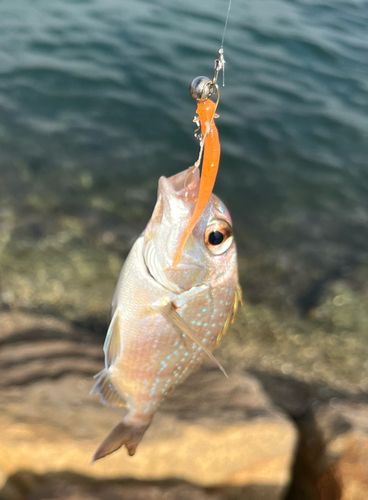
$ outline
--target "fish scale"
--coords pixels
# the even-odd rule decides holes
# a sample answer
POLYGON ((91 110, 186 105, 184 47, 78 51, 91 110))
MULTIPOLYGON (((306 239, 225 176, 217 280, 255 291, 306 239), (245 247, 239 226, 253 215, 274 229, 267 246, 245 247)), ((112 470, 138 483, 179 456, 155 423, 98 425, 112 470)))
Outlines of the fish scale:
POLYGON ((125 445, 130 455, 134 454, 138 445, 150 423, 155 411, 165 396, 199 367, 205 357, 209 356, 224 371, 211 352, 227 329, 240 297, 239 292, 235 244, 233 240, 230 215, 220 200, 213 195, 197 224, 188 238, 177 266, 173 265, 175 253, 192 217, 199 188, 199 175, 189 169, 168 179, 162 177, 159 182, 158 199, 152 217, 145 230, 132 247, 121 272, 113 299, 112 318, 104 345, 105 359, 105 370, 99 373, 97 382, 93 390, 101 394, 102 402, 116 406, 127 406, 128 412, 102 443, 95 454, 94 461, 125 445), (216 238, 216 246, 210 243, 211 230, 221 234, 222 238, 216 238), (185 183, 190 171, 190 181, 185 183))

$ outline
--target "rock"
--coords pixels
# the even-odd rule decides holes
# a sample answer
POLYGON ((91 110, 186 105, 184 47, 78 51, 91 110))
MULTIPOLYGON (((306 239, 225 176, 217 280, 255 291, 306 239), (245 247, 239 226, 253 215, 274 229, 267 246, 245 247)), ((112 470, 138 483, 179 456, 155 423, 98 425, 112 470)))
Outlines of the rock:
POLYGON ((288 482, 296 435, 294 427, 282 412, 277 411, 254 377, 238 372, 232 372, 228 381, 215 366, 207 365, 180 387, 161 405, 134 458, 130 458, 123 449, 91 466, 90 460, 97 446, 123 415, 120 409, 107 408, 100 404, 96 395, 90 396, 89 391, 93 384, 92 376, 103 368, 102 351, 103 338, 55 318, 16 313, 1 313, 0 318, 1 325, 0 384, 2 389, 0 399, 0 427, 7 430, 0 443, 0 468, 8 477, 22 469, 38 474, 68 471, 97 478, 128 477, 147 480, 179 477, 200 485, 258 485, 273 490, 266 500, 278 499, 288 482))
POLYGON ((341 488, 341 500, 364 500, 368 498, 368 403, 349 403, 335 399, 315 411, 315 419, 317 427, 321 432, 326 446, 325 457, 327 464, 331 464, 334 470, 335 477, 341 488))
POLYGON ((292 472, 293 479, 285 500, 301 499, 306 500, 360 500, 368 498, 368 398, 366 394, 358 395, 340 391, 324 385, 307 384, 289 377, 273 376, 258 372, 256 375, 275 404, 281 407, 295 420, 299 430, 299 440, 292 472))
POLYGON ((19 499, 30 500, 111 500, 184 500, 188 499, 195 500, 221 500, 224 498, 216 494, 210 494, 197 487, 181 481, 174 482, 150 483, 135 481, 97 481, 89 478, 66 473, 58 474, 49 474, 43 477, 38 477, 28 473, 20 475, 13 479, 12 489, 8 485, 8 500, 16 500, 17 493, 19 499))
POLYGON ((97 480, 92 478, 71 473, 53 473, 39 476, 29 472, 20 472, 10 478, 5 486, 0 492, 0 500, 125 500, 245 500, 269 500, 275 498, 279 488, 272 486, 260 486, 252 485, 243 487, 203 488, 193 485, 181 480, 149 481, 123 480, 97 480))
POLYGON ((332 402, 311 409, 300 423, 301 436, 293 472, 293 480, 286 500, 293 500, 298 497, 304 500, 365 500, 368 496, 368 404, 341 403, 332 402))

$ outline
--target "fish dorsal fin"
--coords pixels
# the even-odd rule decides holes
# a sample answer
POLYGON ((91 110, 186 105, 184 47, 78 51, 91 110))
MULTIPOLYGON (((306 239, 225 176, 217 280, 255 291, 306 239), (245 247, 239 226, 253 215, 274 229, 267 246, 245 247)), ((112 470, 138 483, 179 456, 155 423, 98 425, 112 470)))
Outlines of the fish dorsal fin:
POLYGON ((106 369, 105 369, 100 372, 94 377, 98 379, 91 391, 91 394, 95 392, 101 395, 101 402, 107 406, 124 407, 128 406, 125 399, 121 396, 115 388, 110 378, 110 375, 106 369))
POLYGON ((171 302, 166 305, 160 308, 160 312, 176 326, 181 332, 185 334, 206 353, 206 354, 219 368, 228 379, 228 377, 226 372, 220 363, 213 355, 209 349, 203 344, 189 325, 185 321, 176 311, 171 302))
POLYGON ((214 348, 217 346, 222 338, 226 333, 228 329, 228 328, 233 322, 238 309, 239 303, 242 305, 242 291, 240 285, 238 285, 236 291, 233 305, 227 317, 224 325, 216 340, 216 342, 214 348))
POLYGON ((242 289, 239 283, 236 290, 236 291, 233 308, 231 319, 231 323, 233 323, 240 303, 241 307, 243 304, 242 289))
POLYGON ((119 356, 121 352, 121 341, 120 328, 119 313, 119 309, 116 309, 110 323, 106 338, 104 345, 105 361, 105 365, 107 370, 114 364, 116 360, 119 356))

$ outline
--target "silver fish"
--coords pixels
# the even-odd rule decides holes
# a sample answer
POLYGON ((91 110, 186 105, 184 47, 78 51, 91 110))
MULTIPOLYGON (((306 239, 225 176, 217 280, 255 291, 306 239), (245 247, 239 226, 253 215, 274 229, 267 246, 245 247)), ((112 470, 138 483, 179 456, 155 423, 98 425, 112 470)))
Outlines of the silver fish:
POLYGON ((224 204, 213 194, 200 219, 186 242, 179 265, 174 268, 173 261, 176 250, 193 213, 198 194, 200 181, 198 171, 189 169, 169 178, 161 177, 159 181, 158 198, 151 218, 145 230, 133 246, 121 271, 112 303, 112 317, 104 345, 105 369, 95 376, 99 378, 92 391, 99 392, 102 402, 108 405, 127 407, 128 413, 101 444, 93 457, 93 461, 112 453, 125 444, 130 456, 134 454, 139 443, 148 427, 157 408, 166 395, 200 366, 205 356, 209 356, 224 371, 211 352, 226 331, 236 312, 241 293, 238 281, 236 250, 229 213, 224 204))

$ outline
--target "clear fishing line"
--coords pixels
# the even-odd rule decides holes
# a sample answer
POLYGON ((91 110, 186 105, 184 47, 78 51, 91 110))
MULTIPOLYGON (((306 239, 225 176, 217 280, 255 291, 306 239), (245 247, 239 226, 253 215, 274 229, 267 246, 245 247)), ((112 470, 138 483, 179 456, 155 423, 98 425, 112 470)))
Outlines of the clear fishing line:
POLYGON ((223 31, 221 44, 221 48, 223 48, 224 45, 224 41, 227 28, 229 17, 229 15, 232 3, 232 0, 229 0, 225 23, 223 31))
MULTIPOLYGON (((227 12, 222 37, 220 49, 220 54, 221 52, 223 57, 225 36, 226 33, 229 17, 230 12, 232 3, 232 0, 229 0, 227 12)), ((222 86, 225 86, 225 59, 223 58, 222 65, 222 86)))

